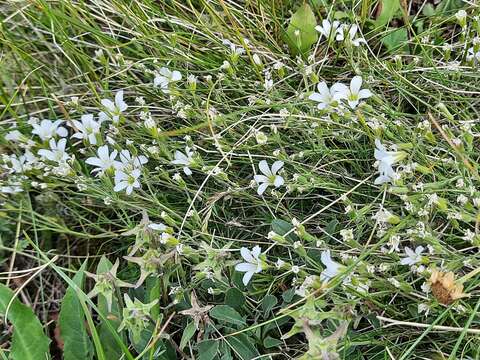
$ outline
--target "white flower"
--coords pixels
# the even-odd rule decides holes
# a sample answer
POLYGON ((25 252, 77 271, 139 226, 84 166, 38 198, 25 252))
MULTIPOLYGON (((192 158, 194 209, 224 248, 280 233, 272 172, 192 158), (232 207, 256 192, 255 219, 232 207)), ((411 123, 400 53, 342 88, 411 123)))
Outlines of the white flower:
POLYGON ((60 163, 60 162, 64 162, 71 157, 65 152, 66 142, 65 138, 60 139, 58 142, 52 137, 49 142, 50 150, 44 149, 39 149, 38 153, 42 158, 46 159, 60 163))
POLYGON ((97 145, 97 140, 96 136, 100 131, 101 121, 98 122, 94 120, 94 118, 92 114, 81 115, 81 122, 77 120, 72 120, 73 124, 74 124, 78 131, 70 137, 72 138, 83 139, 87 139, 91 145, 97 145))
POLYGON ((241 255, 245 262, 236 265, 234 270, 241 272, 245 272, 242 280, 245 287, 249 282, 254 274, 262 272, 262 267, 261 260, 258 258, 261 253, 261 249, 257 244, 251 251, 244 247, 243 246, 240 250, 241 255))
POLYGON ((328 39, 336 33, 340 25, 339 21, 334 20, 331 24, 329 20, 325 19, 322 22, 322 26, 318 25, 315 28, 316 32, 317 31, 323 36, 327 39, 328 39))
POLYGON ((270 168, 266 160, 259 161, 259 169, 264 175, 255 175, 254 178, 257 184, 259 185, 257 191, 258 195, 262 195, 270 184, 277 188, 283 185, 284 181, 283 177, 276 174, 284 165, 283 161, 275 161, 270 170, 270 168))
POLYGON ((36 134, 40 137, 42 141, 48 140, 57 135, 64 137, 68 135, 68 131, 63 127, 59 127, 63 120, 58 120, 54 121, 48 120, 43 120, 39 123, 32 123, 33 131, 32 129, 32 134, 36 134))
POLYGON ((120 159, 121 163, 120 167, 124 169, 129 169, 140 168, 149 161, 147 157, 143 155, 135 156, 132 157, 129 150, 121 150, 120 155, 120 159))
POLYGON ((10 141, 15 141, 17 142, 25 138, 25 137, 20 131, 16 130, 12 130, 5 135, 5 140, 10 141))
POLYGON ((355 109, 361 99, 365 99, 371 97, 372 95, 371 91, 367 89, 361 89, 362 83, 362 76, 356 76, 352 78, 350 83, 350 87, 340 83, 337 83, 332 86, 331 92, 334 92, 337 99, 345 99, 348 103, 351 108, 355 109))
POLYGON ((336 89, 332 86, 330 90, 325 81, 318 83, 317 87, 318 91, 313 93, 309 97, 309 99, 318 102, 317 108, 321 110, 326 108, 339 100, 343 98, 343 94, 334 90, 336 89))
POLYGON ((101 103, 105 108, 107 112, 99 112, 100 123, 106 120, 112 120, 114 124, 119 123, 121 114, 129 107, 123 100, 123 90, 118 90, 115 96, 115 102, 109 99, 101 99, 101 103))
POLYGON ((27 150, 24 155, 18 156, 14 155, 10 155, 8 158, 11 164, 11 168, 12 172, 17 173, 22 173, 28 170, 30 170, 37 160, 37 158, 31 152, 27 150))
POLYGON ((86 163, 96 167, 91 173, 98 172, 99 175, 104 173, 105 171, 112 170, 120 166, 121 164, 119 161, 115 160, 118 154, 117 150, 113 150, 109 155, 109 150, 107 145, 103 145, 98 148, 97 153, 97 157, 90 157, 86 159, 86 163))
POLYGON ((476 60, 476 61, 480 61, 480 51, 475 52, 473 47, 472 47, 468 49, 468 52, 466 57, 467 61, 476 60))
POLYGON ((154 86, 156 87, 160 87, 161 91, 165 93, 169 93, 169 85, 170 83, 178 81, 182 79, 182 76, 180 72, 175 70, 173 72, 168 69, 169 68, 163 67, 158 71, 154 79, 154 86))
POLYGON ((344 266, 336 262, 331 259, 330 250, 325 250, 327 251, 322 251, 321 256, 321 261, 326 268, 320 275, 320 279, 322 282, 327 281, 328 281, 334 277, 339 274, 343 267, 344 266))
POLYGON ((394 180, 397 175, 395 171, 391 166, 403 158, 404 158, 405 154, 404 152, 394 151, 387 151, 378 138, 375 141, 376 148, 374 152, 375 159, 379 162, 378 165, 378 170, 380 174, 375 180, 374 184, 382 184, 394 180))
MULTIPOLYGON (((360 46, 361 43, 366 43, 365 39, 360 37, 356 38, 356 36, 358 31, 358 27, 356 24, 352 24, 348 30, 347 34, 347 39, 356 47, 360 46)), ((345 39, 346 27, 345 25, 341 25, 337 30, 337 34, 336 39, 338 41, 344 41, 345 39)))
POLYGON ((401 259, 400 264, 403 265, 413 265, 421 261, 422 257, 421 253, 425 250, 423 246, 418 246, 414 251, 408 247, 405 247, 405 252, 407 257, 401 259))
POLYGON ((125 189, 127 195, 131 194, 134 188, 139 188, 142 186, 138 180, 141 174, 141 170, 139 168, 135 168, 128 172, 129 169, 117 169, 115 172, 114 183, 115 181, 114 191, 118 192, 125 189))
POLYGON ((188 176, 192 175, 192 172, 189 167, 190 166, 194 163, 193 155, 193 151, 187 146, 186 148, 185 146, 185 153, 181 153, 183 152, 176 150, 174 156, 174 160, 171 161, 171 164, 178 165, 184 165, 183 169, 184 173, 188 176))
POLYGON ((222 41, 222 44, 230 47, 231 53, 235 55, 240 55, 244 53, 245 51, 245 49, 243 47, 239 46, 237 46, 227 39, 226 39, 222 41))

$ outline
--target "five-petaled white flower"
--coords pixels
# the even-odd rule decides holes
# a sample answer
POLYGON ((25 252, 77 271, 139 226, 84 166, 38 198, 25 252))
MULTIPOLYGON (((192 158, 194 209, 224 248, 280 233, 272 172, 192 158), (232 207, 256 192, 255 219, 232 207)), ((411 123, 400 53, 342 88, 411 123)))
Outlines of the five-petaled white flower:
POLYGON ((120 161, 115 160, 118 154, 117 150, 113 150, 110 154, 109 149, 107 145, 103 145, 98 148, 96 157, 90 157, 86 159, 86 163, 96 167, 96 168, 92 170, 92 173, 97 172, 99 176, 106 171, 113 170, 121 165, 120 161))
POLYGON ((131 194, 134 188, 139 188, 142 186, 138 180, 141 174, 141 171, 138 167, 133 169, 117 169, 115 173, 114 182, 115 182, 114 191, 118 192, 125 189, 127 195, 131 194))
POLYGON ((372 95, 371 91, 367 89, 361 89, 362 83, 362 76, 356 76, 352 78, 349 88, 346 85, 339 83, 334 84, 331 91, 334 91, 337 98, 346 99, 351 109, 355 109, 359 103, 360 99, 365 99, 371 97, 372 95))
POLYGON ((375 180, 374 184, 382 184, 388 182, 390 182, 395 179, 396 173, 392 166, 394 164, 405 157, 405 152, 399 151, 387 151, 383 144, 382 144, 378 138, 375 141, 376 148, 374 152, 375 159, 378 161, 378 170, 380 174, 375 180))
POLYGON ((347 35, 347 38, 350 43, 356 47, 360 46, 361 43, 366 43, 365 39, 361 37, 356 37, 358 31, 358 27, 356 24, 352 24, 354 25, 351 25, 347 33, 346 27, 345 25, 341 25, 337 30, 337 35, 336 37, 337 41, 344 41, 345 39, 345 35, 347 35))
POLYGON ((421 261, 422 259, 422 255, 421 255, 424 250, 424 246, 418 246, 414 251, 408 247, 405 247, 405 252, 407 257, 401 259, 400 264, 403 265, 413 265, 421 261))
POLYGON ((330 250, 325 250, 327 251, 322 251, 321 256, 321 261, 326 268, 324 269, 320 275, 320 280, 323 282, 328 281, 340 273, 344 266, 332 260, 330 252, 330 250))
POLYGON ((262 271, 262 263, 258 256, 261 254, 261 249, 257 244, 251 251, 243 246, 240 250, 241 255, 245 262, 236 265, 234 270, 241 272, 245 272, 242 280, 245 287, 249 282, 254 274, 262 271))
POLYGON ((309 99, 318 102, 317 108, 322 110, 335 103, 342 98, 342 94, 336 91, 335 84, 330 90, 325 81, 318 83, 317 87, 318 91, 313 93, 309 96, 309 99))
POLYGON ((120 155, 121 165, 118 166, 125 169, 131 168, 129 169, 136 168, 140 168, 140 167, 148 162, 148 158, 144 155, 134 156, 131 155, 129 150, 121 150, 120 155))
POLYGON ((115 101, 108 99, 102 99, 101 104, 105 107, 106 111, 99 112, 99 116, 100 122, 107 120, 111 120, 115 124, 119 124, 121 114, 128 108, 128 105, 124 102, 123 97, 123 90, 118 90, 115 96, 115 101))
POLYGON ((176 150, 174 156, 174 160, 171 161, 171 164, 178 165, 184 165, 183 169, 184 173, 188 176, 192 175, 192 172, 189 167, 190 166, 194 163, 193 155, 193 151, 187 146, 185 149, 185 154, 178 150, 176 150))
POLYGON ((56 135, 59 135, 60 137, 64 137, 68 135, 68 131, 63 127, 59 126, 63 123, 63 120, 59 120, 53 121, 44 119, 39 123, 32 123, 33 131, 32 129, 32 134, 36 134, 40 137, 43 142, 50 139, 56 135))
POLYGON ((49 142, 50 149, 39 149, 38 154, 43 158, 52 161, 60 163, 60 162, 64 162, 71 157, 65 152, 66 142, 65 138, 60 139, 58 142, 52 137, 49 142))
POLYGON ((72 122, 75 126, 78 131, 70 137, 72 138, 83 139, 87 139, 91 145, 97 145, 97 134, 99 134, 101 125, 101 121, 95 121, 93 114, 86 114, 81 116, 81 122, 77 120, 72 120, 72 122))
POLYGON ((340 25, 340 22, 336 20, 331 23, 328 19, 324 19, 321 26, 319 25, 316 26, 315 29, 317 31, 323 36, 327 39, 328 39, 336 33, 340 25))
POLYGON ((283 177, 276 174, 284 165, 283 161, 275 161, 270 170, 270 168, 266 160, 259 161, 259 169, 264 175, 255 175, 254 178, 257 184, 259 185, 257 191, 258 195, 262 195, 270 184, 277 188, 283 185, 284 181, 283 177))
POLYGON ((181 80, 182 76, 180 72, 175 70, 171 71, 167 68, 166 67, 162 67, 158 72, 155 77, 154 80, 154 86, 156 87, 160 87, 161 90, 165 93, 169 93, 169 85, 171 82, 175 82, 181 80))

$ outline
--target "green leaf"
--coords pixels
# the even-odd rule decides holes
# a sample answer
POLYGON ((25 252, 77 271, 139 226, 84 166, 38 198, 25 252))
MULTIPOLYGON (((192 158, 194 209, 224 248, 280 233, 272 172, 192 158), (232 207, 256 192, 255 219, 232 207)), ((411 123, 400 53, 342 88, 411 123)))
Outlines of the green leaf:
POLYGON ((428 3, 423 7, 422 14, 428 17, 434 16, 435 14, 435 10, 433 5, 429 3, 428 3))
POLYGON ((261 304, 263 312, 265 317, 269 316, 268 315, 276 304, 278 303, 278 300, 275 295, 267 294, 262 300, 262 304, 261 304))
POLYGON ((388 24, 394 17, 400 8, 400 1, 398 0, 379 0, 382 5, 382 6, 380 14, 375 21, 375 25, 378 27, 382 27, 388 24))
MULTIPOLYGON (((10 358, 14 360, 29 360, 50 359, 49 350, 50 339, 44 333, 42 325, 33 312, 31 308, 23 304, 15 298, 12 302, 8 310, 7 317, 9 321, 13 324, 14 329, 10 352, 10 358)), ((15 293, 6 286, 0 283, 0 312, 4 317, 8 306, 15 293)))
MULTIPOLYGON (((59 317, 60 335, 64 342, 64 347, 63 351, 65 360, 83 360, 92 358, 93 352, 92 346, 85 325, 85 320, 83 310, 80 302, 77 296, 76 291, 72 286, 69 286, 63 299, 59 317)), ((84 279, 84 273, 86 261, 73 278, 73 282, 82 290, 84 279)))
POLYGON ((305 3, 299 7, 297 11, 293 14, 286 32, 286 41, 289 46, 292 53, 294 55, 307 52, 318 39, 318 34, 315 28, 317 24, 315 16, 310 6, 306 3, 305 3))
POLYGON ((217 305, 211 309, 209 313, 211 317, 224 322, 237 325, 245 325, 246 323, 245 321, 237 311, 231 307, 227 305, 217 305))
POLYGON ((211 360, 215 357, 218 350, 219 344, 220 343, 216 340, 206 340, 199 343, 198 344, 198 359, 201 360, 211 360))
POLYGON ((382 42, 387 48, 390 52, 408 52, 408 43, 407 45, 408 38, 408 34, 406 28, 399 28, 389 33, 384 37, 382 38, 382 42))
POLYGON ((196 331, 195 323, 192 320, 185 328, 183 332, 182 337, 180 343, 180 349, 183 350, 183 349, 191 338, 192 338, 196 331))
POLYGON ((228 290, 227 291, 225 295, 225 304, 232 307, 232 308, 239 309, 242 307, 245 302, 245 297, 241 291, 236 288, 233 287, 228 290))
MULTIPOLYGON (((271 224, 272 230, 274 232, 279 235, 283 236, 284 235, 294 227, 291 223, 281 219, 274 219, 271 224)), ((298 241, 299 239, 297 235, 292 232, 290 234, 286 236, 286 240, 287 239, 291 241, 298 241)))
POLYGON ((260 355, 254 345, 254 340, 242 333, 229 337, 228 338, 228 342, 233 348, 238 357, 243 360, 249 360, 260 357, 260 355))
POLYGON ((271 348, 280 346, 283 342, 281 340, 273 338, 273 337, 268 336, 264 339, 263 344, 265 348, 271 348))

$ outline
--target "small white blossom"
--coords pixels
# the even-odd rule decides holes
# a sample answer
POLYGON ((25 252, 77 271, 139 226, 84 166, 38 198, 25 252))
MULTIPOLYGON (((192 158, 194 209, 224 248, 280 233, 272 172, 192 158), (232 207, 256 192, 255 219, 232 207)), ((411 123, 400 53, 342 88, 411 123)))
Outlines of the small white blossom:
POLYGON ((315 28, 316 32, 317 31, 323 36, 327 39, 328 39, 332 36, 337 33, 337 31, 340 26, 340 22, 336 20, 331 23, 329 20, 325 19, 322 21, 322 25, 317 25, 315 28))
POLYGON ((284 178, 276 174, 284 165, 283 161, 275 161, 270 170, 270 168, 266 160, 259 161, 259 170, 264 175, 255 175, 254 178, 257 184, 259 185, 257 191, 258 195, 262 195, 264 193, 268 186, 273 185, 276 189, 284 184, 284 178))
POLYGON ((66 153, 65 149, 66 145, 66 140, 64 137, 57 142, 54 138, 51 138, 49 142, 50 149, 41 149, 38 151, 38 155, 45 159, 59 163, 64 162, 71 157, 66 153))
POLYGON ((424 246, 418 246, 414 251, 408 247, 405 247, 405 249, 406 257, 401 259, 400 264, 403 265, 411 265, 409 266, 416 264, 422 260, 422 255, 421 255, 424 250, 424 246))
POLYGON ((243 272, 245 273, 242 280, 245 287, 249 282, 254 274, 262 272, 262 265, 261 261, 259 257, 261 253, 261 249, 259 246, 255 246, 251 251, 243 246, 240 250, 241 255, 245 262, 236 265, 235 268, 236 271, 243 272))
POLYGON ((70 137, 72 138, 83 139, 87 139, 91 145, 97 145, 97 134, 100 134, 101 121, 95 121, 92 114, 81 115, 81 122, 77 120, 72 120, 72 122, 75 126, 78 131, 70 137))
POLYGON ((32 129, 32 134, 38 135, 43 142, 50 139, 56 135, 63 137, 67 136, 68 132, 65 128, 60 126, 63 122, 63 120, 59 120, 53 121, 44 119, 39 123, 32 123, 33 131, 32 129))
POLYGON ((101 122, 108 120, 112 120, 113 124, 119 124, 121 114, 128 108, 128 105, 124 102, 123 97, 123 90, 119 90, 115 95, 114 101, 107 99, 101 99, 101 103, 104 107, 106 111, 103 111, 98 114, 101 122))
POLYGON ((404 152, 387 151, 383 144, 382 144, 378 138, 375 141, 376 148, 374 152, 375 159, 379 162, 378 165, 378 170, 380 174, 375 180, 375 184, 382 184, 388 182, 390 182, 396 178, 396 173, 392 166, 394 164, 405 156, 404 152))
POLYGON ((361 45, 361 43, 366 43, 365 39, 361 37, 357 37, 358 27, 355 23, 349 27, 348 32, 345 25, 340 26, 337 30, 337 34, 336 39, 338 41, 344 41, 345 39, 345 33, 347 36, 347 40, 350 41, 353 46, 357 47, 361 45))
POLYGON ((309 99, 318 102, 317 109, 321 110, 325 109, 331 106, 344 97, 344 96, 341 92, 337 91, 338 85, 336 89, 333 85, 330 90, 325 81, 318 83, 317 87, 318 91, 313 93, 309 96, 309 99))
POLYGON ((87 158, 85 162, 90 165, 97 167, 91 171, 93 173, 97 172, 100 175, 104 173, 105 171, 112 170, 120 166, 121 164, 119 161, 115 160, 118 154, 117 150, 113 150, 110 154, 109 152, 108 145, 104 145, 97 148, 97 157, 91 157, 87 158))
POLYGON ((139 183, 139 178, 141 174, 141 170, 139 168, 135 168, 131 170, 123 168, 124 169, 117 169, 115 172, 114 183, 115 181, 114 191, 118 192, 124 190, 125 190, 127 195, 130 195, 133 191, 134 188, 140 188, 141 186, 140 181, 139 183))
POLYGON ((344 266, 336 262, 331 259, 330 250, 325 250, 327 251, 322 251, 321 256, 321 261, 326 268, 324 269, 320 275, 320 279, 323 283, 328 281, 340 273, 344 266))
POLYGON ((184 173, 188 176, 192 175, 192 170, 188 167, 191 166, 194 162, 193 156, 193 152, 188 146, 186 147, 185 148, 185 153, 182 152, 178 150, 176 150, 174 156, 174 160, 171 161, 171 164, 178 165, 184 165, 183 169, 184 173))
POLYGON ((355 109, 361 100, 371 97, 373 95, 370 90, 366 89, 361 89, 362 83, 363 81, 361 76, 356 76, 352 78, 349 87, 341 83, 337 83, 333 85, 331 91, 334 91, 336 97, 340 99, 345 99, 351 108, 355 109))
POLYGON ((170 92, 169 88, 169 84, 178 81, 182 79, 182 76, 180 72, 175 70, 171 71, 167 68, 166 67, 162 67, 158 72, 155 77, 154 80, 154 86, 156 87, 160 87, 160 88, 164 93, 168 93, 170 92))

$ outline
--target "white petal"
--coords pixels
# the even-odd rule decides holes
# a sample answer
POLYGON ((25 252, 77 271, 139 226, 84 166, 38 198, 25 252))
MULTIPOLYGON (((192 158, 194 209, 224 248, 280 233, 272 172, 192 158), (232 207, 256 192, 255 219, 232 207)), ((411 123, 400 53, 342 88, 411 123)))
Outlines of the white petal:
POLYGON ((315 93, 312 93, 309 97, 310 100, 318 102, 323 102, 324 100, 323 96, 319 93, 313 92, 315 93))
POLYGON ((178 71, 173 71, 171 75, 171 81, 178 81, 182 79, 182 76, 180 72, 178 71))
POLYGON ((271 171, 272 174, 274 175, 283 167, 284 163, 283 161, 275 161, 272 166, 271 171))
POLYGON ((255 174, 254 179, 257 183, 258 184, 265 183, 263 182, 268 182, 268 178, 266 176, 262 175, 256 175, 255 174))
POLYGON ((57 134, 61 137, 66 137, 68 135, 68 131, 63 127, 58 127, 56 131, 57 134))
POLYGON ((190 168, 186 167, 183 168, 184 173, 188 176, 192 175, 192 172, 190 168))
POLYGON ((267 182, 265 183, 260 184, 257 190, 257 194, 261 196, 265 191, 269 185, 267 182))
POLYGON ((251 253, 253 257, 254 257, 257 261, 259 256, 261 253, 261 247, 257 245, 252 249, 251 253))
POLYGON ((363 89, 359 91, 358 96, 361 99, 363 99, 371 97, 373 95, 370 90, 366 89, 363 89))
POLYGON ((99 158, 93 157, 89 157, 85 162, 90 165, 99 167, 103 167, 103 163, 99 158))
POLYGON ((246 272, 243 277, 242 281, 245 286, 247 286, 252 277, 254 273, 255 272, 246 272))
POLYGON ((259 169, 263 174, 267 176, 271 176, 272 174, 271 170, 270 169, 266 160, 263 160, 259 162, 259 169))
POLYGON ((114 111, 115 110, 115 106, 113 102, 109 99, 103 99, 102 101, 101 99, 101 104, 110 111, 114 111))
POLYGON ((274 182, 274 186, 277 188, 283 185, 284 184, 284 180, 283 177, 277 175, 275 178, 274 182))
POLYGON ((254 263, 255 261, 255 260, 252 256, 250 250, 244 247, 243 246, 240 250, 241 255, 243 259, 249 263, 254 263))
POLYGON ((360 76, 356 76, 352 78, 350 85, 350 89, 352 93, 357 94, 360 90, 362 83, 362 77, 360 76))
POLYGON ((123 90, 119 90, 119 92, 118 90, 115 96, 115 103, 117 106, 123 102, 123 90))
POLYGON ((235 266, 235 270, 237 271, 244 272, 252 272, 252 273, 256 271, 256 265, 249 263, 240 263, 235 266))

